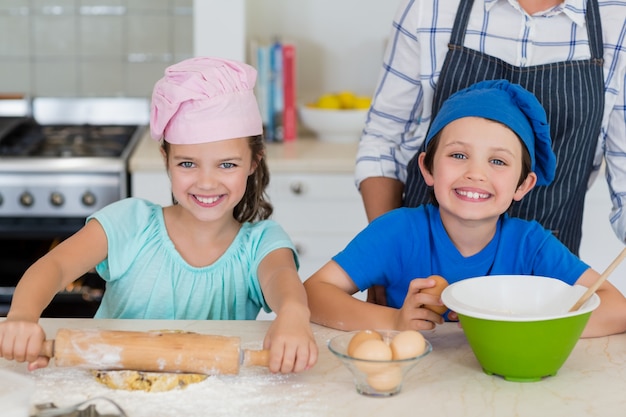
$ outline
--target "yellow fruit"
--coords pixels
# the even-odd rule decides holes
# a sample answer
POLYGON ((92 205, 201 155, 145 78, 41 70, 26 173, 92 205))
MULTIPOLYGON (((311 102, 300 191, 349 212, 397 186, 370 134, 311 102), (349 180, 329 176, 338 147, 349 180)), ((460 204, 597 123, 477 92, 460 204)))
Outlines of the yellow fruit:
POLYGON ((369 108, 371 104, 371 98, 366 96, 356 96, 354 102, 354 108, 357 109, 369 109, 369 108))
POLYGON ((353 109, 355 106, 355 102, 357 97, 353 92, 349 91, 345 90, 347 91, 342 91, 337 94, 338 100, 339 98, 340 105, 342 109, 353 109))
POLYGON ((324 109, 341 109, 341 104, 339 99, 336 95, 332 94, 325 94, 320 96, 317 102, 317 107, 324 109))

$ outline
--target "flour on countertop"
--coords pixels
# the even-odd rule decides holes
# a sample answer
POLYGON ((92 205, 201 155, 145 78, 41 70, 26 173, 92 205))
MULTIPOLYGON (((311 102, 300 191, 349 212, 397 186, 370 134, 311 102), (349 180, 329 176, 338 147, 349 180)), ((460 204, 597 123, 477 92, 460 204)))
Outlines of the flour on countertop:
MULTIPOLYGON (((70 406, 95 397, 106 397, 118 403, 129 417, 244 416, 271 417, 288 416, 292 417, 325 416, 331 414, 323 398, 316 398, 312 387, 297 382, 298 374, 283 375, 270 373, 264 368, 242 368, 237 376, 211 376, 204 381, 171 391, 152 393, 140 391, 127 391, 110 389, 96 381, 89 370, 74 368, 57 368, 53 366, 29 373, 37 385, 32 404, 38 404, 51 402, 59 407, 70 406)), ((103 401, 96 402, 98 413, 115 413, 115 409, 103 401)))

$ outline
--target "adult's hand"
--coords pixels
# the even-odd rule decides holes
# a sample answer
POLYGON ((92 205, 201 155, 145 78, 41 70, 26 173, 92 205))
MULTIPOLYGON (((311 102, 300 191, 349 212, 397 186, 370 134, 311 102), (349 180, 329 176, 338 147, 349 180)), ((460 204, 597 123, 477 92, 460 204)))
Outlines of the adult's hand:
POLYGON ((366 179, 361 182, 359 190, 361 194, 368 222, 372 221, 376 218, 385 213, 394 209, 402 206, 402 199, 404 184, 400 181, 392 178, 380 177, 372 177, 366 179))

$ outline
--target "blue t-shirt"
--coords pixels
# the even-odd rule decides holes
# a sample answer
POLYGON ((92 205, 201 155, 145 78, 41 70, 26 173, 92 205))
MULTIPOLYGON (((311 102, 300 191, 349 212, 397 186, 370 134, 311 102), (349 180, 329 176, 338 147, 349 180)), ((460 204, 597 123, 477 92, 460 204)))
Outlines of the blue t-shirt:
POLYGON ((361 291, 375 285, 385 286, 388 306, 399 308, 403 305, 410 281, 416 278, 425 278, 431 275, 442 275, 450 284, 466 278, 489 275, 535 275, 556 278, 572 285, 589 267, 571 252, 555 237, 537 222, 502 216, 498 222, 495 236, 485 248, 475 255, 464 257, 453 244, 445 230, 437 207, 430 204, 414 208, 402 208, 391 211, 373 221, 349 243, 345 249, 333 258, 346 272, 361 291))
POLYGON ((279 248, 291 248, 297 265, 297 256, 290 238, 276 222, 269 220, 243 224, 235 239, 222 256, 211 265, 204 267, 192 267, 180 255, 169 237, 165 226, 162 207, 147 201, 135 198, 128 198, 109 205, 88 218, 97 220, 103 226, 108 242, 108 257, 95 268, 107 284, 101 305, 96 313, 95 318, 170 319, 203 320, 208 319, 255 319, 261 308, 269 312, 257 278, 258 265, 268 253, 279 248))

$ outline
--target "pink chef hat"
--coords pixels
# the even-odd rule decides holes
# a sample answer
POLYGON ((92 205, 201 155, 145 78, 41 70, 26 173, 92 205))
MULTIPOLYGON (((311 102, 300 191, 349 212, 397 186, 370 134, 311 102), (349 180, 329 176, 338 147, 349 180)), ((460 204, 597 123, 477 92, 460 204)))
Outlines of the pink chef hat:
POLYGON ((252 67, 240 62, 210 57, 196 57, 181 62, 166 68, 164 77, 155 84, 152 95, 150 129, 152 137, 156 140, 164 138, 171 144, 195 144, 262 134, 262 120, 253 90, 258 72, 252 67))

